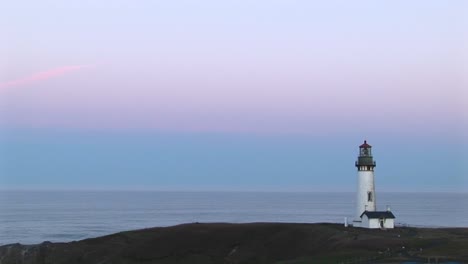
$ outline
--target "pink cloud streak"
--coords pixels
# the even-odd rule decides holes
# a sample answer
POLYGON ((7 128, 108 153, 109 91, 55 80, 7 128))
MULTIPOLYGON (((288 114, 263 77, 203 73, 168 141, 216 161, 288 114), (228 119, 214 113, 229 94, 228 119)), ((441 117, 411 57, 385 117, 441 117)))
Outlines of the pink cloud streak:
POLYGON ((18 86, 25 85, 45 80, 61 76, 71 72, 77 71, 86 68, 91 67, 87 65, 75 65, 73 66, 65 66, 56 68, 41 72, 36 73, 29 76, 14 80, 0 83, 0 89, 3 88, 13 87, 18 86))

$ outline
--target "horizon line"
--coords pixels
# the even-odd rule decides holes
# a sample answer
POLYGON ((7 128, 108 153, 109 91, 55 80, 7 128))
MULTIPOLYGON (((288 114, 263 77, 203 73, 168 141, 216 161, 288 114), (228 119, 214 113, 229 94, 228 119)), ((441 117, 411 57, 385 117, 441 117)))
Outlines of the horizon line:
MULTIPOLYGON (((317 190, 309 189, 311 190, 303 189, 225 189, 203 188, 96 188, 84 187, 80 188, 72 187, 17 187, 9 188, 5 186, 1 186, 0 191, 10 192, 11 191, 48 191, 55 192, 53 191, 94 192, 187 192, 200 193, 200 192, 223 193, 295 193, 355 193, 355 190, 341 190, 337 189, 323 190, 324 189, 317 190)), ((468 194, 468 190, 430 190, 426 189, 422 190, 400 190, 385 189, 376 191, 376 193, 437 193, 468 194)))

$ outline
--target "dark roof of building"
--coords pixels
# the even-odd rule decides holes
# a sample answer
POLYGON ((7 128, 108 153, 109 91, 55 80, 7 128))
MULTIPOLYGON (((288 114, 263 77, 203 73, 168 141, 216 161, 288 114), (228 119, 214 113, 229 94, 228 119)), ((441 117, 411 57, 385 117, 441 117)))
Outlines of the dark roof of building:
POLYGON ((363 144, 358 147, 363 148, 372 148, 372 146, 368 144, 367 143, 366 139, 363 144))
POLYGON ((391 211, 364 211, 361 215, 360 217, 362 218, 363 215, 366 215, 369 219, 373 219, 378 218, 378 219, 383 218, 392 219, 392 218, 394 219, 395 217, 391 211))

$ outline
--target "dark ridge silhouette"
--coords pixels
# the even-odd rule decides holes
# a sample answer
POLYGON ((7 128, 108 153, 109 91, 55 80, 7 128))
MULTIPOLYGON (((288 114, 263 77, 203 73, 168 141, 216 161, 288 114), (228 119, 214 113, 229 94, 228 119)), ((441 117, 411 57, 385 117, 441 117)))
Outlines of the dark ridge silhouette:
POLYGON ((446 261, 468 262, 468 228, 424 228, 402 227, 386 230, 375 230, 347 227, 338 224, 258 223, 237 224, 221 223, 193 223, 169 227, 145 229, 118 233, 101 237, 66 243, 56 243, 46 242, 35 245, 12 244, 0 246, 0 264, 7 264, 63 264, 86 263, 90 264, 157 263, 165 264, 176 263, 204 264, 217 263, 276 263, 280 264, 305 263, 399 263, 410 260, 425 263, 429 257, 442 263, 446 261))

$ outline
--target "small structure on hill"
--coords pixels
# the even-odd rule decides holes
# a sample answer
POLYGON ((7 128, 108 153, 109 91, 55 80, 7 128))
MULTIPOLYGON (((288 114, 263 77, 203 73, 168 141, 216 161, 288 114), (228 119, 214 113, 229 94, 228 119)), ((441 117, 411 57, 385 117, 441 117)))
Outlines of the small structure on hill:
POLYGON ((395 217, 392 212, 388 211, 364 211, 360 217, 361 221, 361 227, 372 228, 394 228, 394 221, 395 217))
POLYGON ((367 228, 394 228, 394 221, 395 217, 388 207, 386 211, 377 211, 374 179, 374 168, 376 167, 376 163, 373 159, 372 152, 372 147, 365 140, 364 143, 359 146, 359 154, 358 159, 355 164, 358 170, 358 186, 356 200, 356 213, 353 222, 353 226, 367 228))

